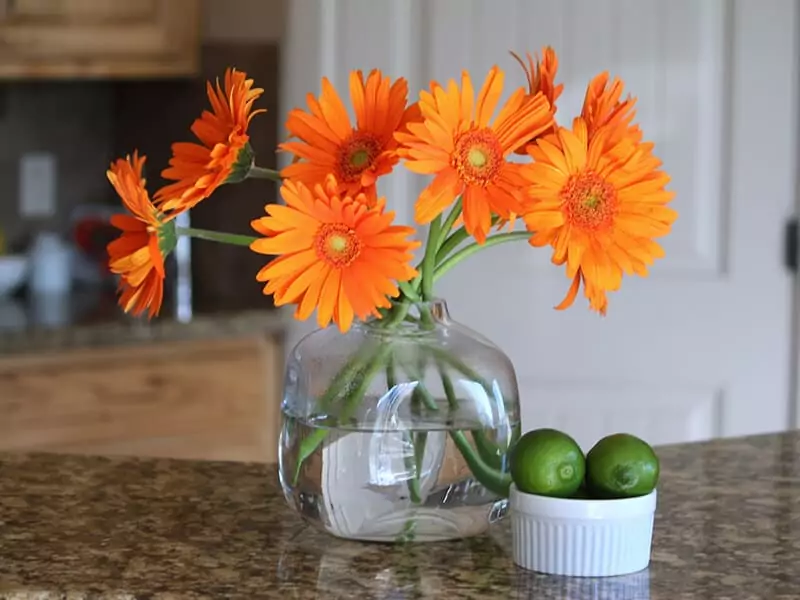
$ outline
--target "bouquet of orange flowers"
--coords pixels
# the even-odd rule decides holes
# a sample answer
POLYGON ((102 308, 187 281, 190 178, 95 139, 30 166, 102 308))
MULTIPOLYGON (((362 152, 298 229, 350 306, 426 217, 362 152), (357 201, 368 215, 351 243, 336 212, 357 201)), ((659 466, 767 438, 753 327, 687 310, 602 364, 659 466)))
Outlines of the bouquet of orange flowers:
MULTIPOLYGON (((198 141, 173 144, 173 158, 161 175, 172 182, 149 197, 143 177, 144 158, 136 154, 113 163, 107 175, 131 214, 113 218, 122 235, 108 246, 111 270, 120 276, 121 307, 134 314, 157 315, 162 301, 165 259, 181 236, 249 246, 252 251, 272 257, 255 276, 277 305, 295 304, 295 318, 305 321, 315 312, 320 328, 333 323, 346 333, 355 321, 378 321, 388 330, 409 318, 409 305, 434 299, 434 283, 468 256, 491 246, 517 241, 551 249, 553 264, 564 267, 571 285, 557 309, 570 307, 581 289, 593 311, 606 314, 608 293, 620 289, 623 274, 645 276, 649 265, 664 252, 654 239, 667 234, 677 215, 668 205, 674 193, 665 189, 669 179, 634 120, 634 99, 623 96, 623 83, 602 73, 590 81, 581 112, 569 125, 556 123, 556 104, 564 86, 556 84, 557 56, 548 46, 539 60, 514 56, 525 71, 528 86, 515 89, 503 103, 504 72, 492 67, 476 94, 469 72, 444 84, 434 82, 410 104, 406 79, 392 79, 378 71, 349 73, 349 93, 354 120, 333 85, 323 77, 320 96, 307 95, 307 108, 294 108, 285 123, 291 137, 278 147, 294 160, 279 172, 257 167, 247 134, 261 92, 244 73, 229 68, 222 84, 208 85, 209 108, 190 127, 198 141), (240 182, 248 177, 278 181, 284 203, 267 204, 266 215, 251 221, 256 238, 175 226, 175 217, 210 197, 220 185, 240 182), (394 224, 394 214, 376 192, 377 181, 401 166, 432 179, 415 202, 415 222, 428 227, 423 259, 414 265, 415 229, 394 224)), ((357 373, 362 380, 393 368, 390 349, 349 360, 323 396, 331 401, 348 390, 347 405, 358 404, 358 386, 344 384, 357 373)), ((481 481, 502 495, 509 484, 456 435, 454 440, 481 481)), ((321 442, 325 432, 305 439, 298 466, 321 442)), ((415 317, 424 325, 429 316, 423 312, 415 317)), ((432 355, 439 365, 448 356, 432 355)))

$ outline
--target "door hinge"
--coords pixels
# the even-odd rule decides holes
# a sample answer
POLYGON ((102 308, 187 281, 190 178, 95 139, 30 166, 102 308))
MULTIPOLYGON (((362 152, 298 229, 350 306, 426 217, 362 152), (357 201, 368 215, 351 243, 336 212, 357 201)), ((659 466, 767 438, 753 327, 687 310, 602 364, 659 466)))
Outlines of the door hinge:
POLYGON ((791 218, 786 225, 784 248, 784 262, 786 267, 793 273, 797 273, 798 269, 798 262, 800 262, 798 255, 798 239, 800 232, 800 226, 797 218, 791 218))

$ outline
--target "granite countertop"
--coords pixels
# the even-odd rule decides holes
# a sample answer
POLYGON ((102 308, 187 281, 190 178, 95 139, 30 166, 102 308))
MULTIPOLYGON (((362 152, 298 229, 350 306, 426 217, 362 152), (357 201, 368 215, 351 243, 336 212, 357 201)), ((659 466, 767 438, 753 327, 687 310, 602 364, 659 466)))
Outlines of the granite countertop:
POLYGON ((455 542, 401 546, 345 542, 308 528, 286 507, 273 468, 262 465, 80 457, 57 455, 0 455, 0 599, 36 599, 311 598, 409 599, 416 598, 512 599, 591 598, 673 600, 688 598, 799 598, 800 587, 800 432, 661 448, 663 471, 650 569, 621 578, 577 579, 546 576, 520 570, 510 561, 508 522, 502 522, 487 536, 455 542))

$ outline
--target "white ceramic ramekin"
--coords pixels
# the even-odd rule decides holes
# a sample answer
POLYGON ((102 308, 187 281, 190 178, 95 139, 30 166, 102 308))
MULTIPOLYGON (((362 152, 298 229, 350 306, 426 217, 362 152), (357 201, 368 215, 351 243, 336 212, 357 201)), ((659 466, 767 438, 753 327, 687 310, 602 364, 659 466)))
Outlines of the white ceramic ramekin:
POLYGON ((514 563, 526 569, 549 574, 592 577, 613 576, 637 572, 646 568, 650 560, 654 516, 657 502, 657 490, 643 497, 609 500, 591 500, 554 498, 522 493, 512 484, 510 494, 510 506, 514 563))

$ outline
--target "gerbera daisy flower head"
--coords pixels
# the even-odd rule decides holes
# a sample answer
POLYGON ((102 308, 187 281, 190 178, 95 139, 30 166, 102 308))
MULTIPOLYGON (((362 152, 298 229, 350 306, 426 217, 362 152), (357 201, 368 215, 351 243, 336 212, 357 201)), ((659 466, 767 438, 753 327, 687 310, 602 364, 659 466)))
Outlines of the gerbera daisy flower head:
POLYGON ((618 133, 624 131, 627 126, 638 132, 638 127, 631 124, 635 116, 635 107, 636 99, 629 95, 623 100, 624 82, 617 77, 611 80, 608 72, 603 72, 592 79, 587 88, 581 113, 581 117, 585 123, 590 136, 605 125, 622 126, 615 129, 618 133))
POLYGON ((590 137, 586 120, 577 118, 572 129, 560 128, 557 133, 559 141, 558 147, 543 139, 537 141, 537 152, 532 152, 535 162, 523 166, 522 175, 529 181, 534 202, 523 217, 529 231, 534 232, 529 243, 534 246, 550 245, 553 249, 552 262, 557 265, 566 264, 566 273, 573 281, 565 300, 555 308, 562 309, 572 305, 582 283, 591 308, 604 315, 607 309, 606 292, 619 290, 623 274, 646 276, 648 265, 665 254, 654 239, 668 234, 678 213, 667 206, 674 194, 664 188, 671 178, 657 168, 659 163, 650 153, 651 145, 633 144, 628 139, 618 143, 634 147, 621 161, 614 146, 609 149, 609 140, 618 138, 629 130, 627 122, 608 123, 590 137))
POLYGON ((466 230, 481 244, 491 229, 493 214, 508 220, 515 213, 521 213, 524 201, 519 174, 520 165, 509 161, 508 156, 551 125, 553 117, 552 108, 542 92, 530 97, 522 87, 513 92, 492 123, 492 116, 502 94, 504 74, 496 65, 489 72, 476 100, 471 79, 467 72, 462 73, 460 89, 452 79, 446 88, 435 82, 431 83, 431 92, 421 92, 419 104, 421 121, 407 124, 408 132, 398 132, 396 136, 403 146, 401 150, 409 170, 417 173, 435 175, 434 180, 422 192, 415 205, 415 218, 420 224, 428 223, 439 215, 461 194, 463 199, 463 219, 466 230))
POLYGON ((147 311, 150 318, 158 314, 162 303, 165 273, 164 260, 174 250, 177 240, 172 216, 163 215, 152 203, 145 188, 145 180, 142 176, 145 157, 135 152, 132 157, 115 160, 107 172, 107 176, 130 214, 112 215, 111 223, 122 232, 119 238, 107 245, 110 272, 120 275, 120 304, 124 310, 138 316, 147 311))
POLYGON ((379 308, 390 308, 390 299, 400 294, 396 282, 409 281, 418 273, 411 265, 413 250, 420 246, 419 242, 407 239, 414 233, 414 228, 393 225, 394 213, 386 210, 382 198, 371 208, 361 198, 341 197, 337 192, 341 185, 330 175, 324 185, 318 183, 312 191, 302 182, 285 180, 280 191, 286 205, 270 204, 265 208, 268 215, 252 222, 253 228, 263 236, 252 243, 251 249, 258 253, 278 256, 258 272, 257 281, 265 282, 264 293, 273 295, 276 305, 297 304, 295 318, 305 321, 316 309, 318 326, 325 327, 333 320, 343 333, 349 329, 355 317, 364 320, 371 315, 380 318, 379 308))
POLYGON ((173 144, 170 166, 161 173, 164 178, 176 182, 166 186, 156 194, 156 201, 163 210, 185 211, 211 195, 221 184, 238 182, 245 178, 253 162, 254 155, 249 143, 248 126, 255 115, 267 111, 263 109, 253 110, 254 101, 263 94, 263 89, 253 87, 254 82, 244 72, 229 68, 225 71, 224 88, 217 79, 215 87, 207 81, 207 93, 212 110, 203 112, 190 128, 200 143, 182 142, 173 144))
POLYGON ((398 144, 394 137, 395 132, 403 129, 407 122, 418 114, 418 107, 407 106, 408 86, 404 78, 393 81, 378 70, 372 70, 365 80, 362 71, 351 71, 349 81, 349 92, 355 115, 355 127, 351 123, 346 108, 335 88, 327 78, 322 78, 322 94, 316 99, 311 93, 307 97, 308 111, 297 108, 290 111, 286 124, 290 135, 300 141, 288 141, 279 145, 279 149, 294 154, 295 160, 281 171, 281 176, 303 183, 308 189, 324 182, 328 174, 334 175, 339 187, 338 192, 341 196, 354 198, 362 192, 371 205, 377 201, 376 182, 378 178, 391 172, 399 159, 397 153, 398 144))
MULTIPOLYGON (((558 56, 552 47, 547 46, 542 49, 541 59, 532 57, 530 53, 526 53, 527 64, 519 55, 513 52, 510 53, 521 66, 526 76, 528 87, 528 95, 533 96, 541 92, 550 104, 554 115, 557 109, 556 102, 563 91, 563 84, 556 85, 555 80, 558 68, 558 56)), ((555 119, 552 125, 538 135, 546 135, 555 131, 555 119)), ((520 155, 526 155, 525 144, 514 152, 520 155)), ((532 144, 534 138, 527 141, 532 144)))

